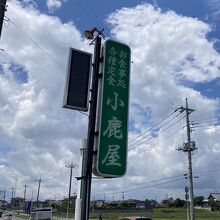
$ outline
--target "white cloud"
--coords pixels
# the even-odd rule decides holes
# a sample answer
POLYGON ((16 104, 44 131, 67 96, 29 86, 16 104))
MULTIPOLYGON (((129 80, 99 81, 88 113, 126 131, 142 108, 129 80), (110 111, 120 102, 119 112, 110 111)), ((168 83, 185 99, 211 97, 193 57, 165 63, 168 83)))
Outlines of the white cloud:
MULTIPOLYGON (((206 36, 211 30, 209 26, 201 21, 188 17, 178 15, 172 11, 163 12, 150 5, 140 5, 135 8, 124 8, 110 15, 108 21, 112 26, 112 34, 118 40, 127 43, 131 48, 134 65, 132 65, 131 78, 131 101, 130 118, 133 127, 142 131, 156 123, 171 111, 185 103, 185 98, 188 97, 190 107, 196 110, 190 117, 194 120, 203 118, 206 116, 214 117, 215 113, 219 110, 219 101, 210 99, 204 96, 199 92, 187 87, 184 83, 184 80, 195 82, 205 83, 220 77, 219 71, 220 63, 220 56, 214 48, 213 42, 208 41, 206 36)), ((181 131, 181 138, 177 138, 177 133, 168 138, 172 133, 178 130, 177 124, 166 131, 159 133, 158 137, 152 138, 149 134, 144 140, 148 140, 145 144, 138 147, 129 153, 128 162, 128 174, 123 181, 131 182, 130 177, 135 176, 139 179, 146 179, 150 180, 168 176, 173 176, 187 172, 187 158, 185 153, 176 151, 176 147, 186 141, 186 132, 181 131)), ((214 146, 205 135, 205 131, 197 131, 197 137, 200 141, 197 145, 199 149, 193 160, 195 171, 206 170, 206 168, 209 158, 219 157, 219 153, 214 146), (200 155, 208 155, 202 160, 204 164, 196 162, 200 155), (210 147, 211 151, 209 154, 205 145, 210 147)), ((182 177, 182 182, 173 183, 174 192, 169 186, 156 187, 152 187, 141 192, 134 191, 132 196, 146 198, 148 195, 153 197, 159 194, 161 198, 168 192, 176 196, 184 196, 183 189, 186 183, 182 177)), ((219 162, 215 160, 209 167, 212 170, 220 166, 219 162)), ((214 143, 218 139, 219 131, 215 130, 212 137, 214 143)), ((198 193, 208 194, 209 188, 203 191, 198 193)), ((130 133, 130 137, 136 137, 136 134, 130 133)), ((182 128, 184 123, 182 118, 182 128)), ((118 194, 119 199, 122 194, 118 194)), ((137 140, 141 140, 140 136, 137 140)))
POLYGON ((220 10, 220 2, 217 0, 208 0, 207 2, 205 1, 208 5, 210 8, 212 12, 211 16, 212 16, 213 19, 217 21, 219 20, 220 10))
POLYGON ((63 2, 67 1, 65 0, 47 0, 47 6, 50 12, 52 12, 57 9, 61 7, 63 2))
MULTIPOLYGON (((18 176, 18 194, 22 195, 23 183, 31 183, 35 192, 38 186, 32 181, 36 178, 43 177, 42 192, 51 197, 67 195, 69 170, 63 171, 54 178, 47 178, 54 175, 72 161, 78 164, 80 138, 86 138, 87 124, 87 117, 74 111, 62 109, 62 100, 64 88, 66 66, 69 46, 91 52, 92 48, 82 39, 80 34, 72 23, 62 23, 58 18, 42 14, 36 9, 24 6, 14 0, 9 2, 7 15, 12 21, 7 28, 3 27, 1 46, 6 51, 0 54, 0 60, 2 67, 0 71, 0 126, 0 168, 5 180, 1 183, 0 188, 10 188, 14 183, 14 177, 18 176), (26 73, 26 81, 20 81, 15 77, 18 71, 23 77, 26 73), (11 68, 16 65, 23 68, 11 68)), ((143 131, 150 127, 176 108, 184 105, 185 97, 189 98, 189 106, 197 110, 189 116, 194 120, 202 119, 206 116, 212 118, 219 109, 219 100, 214 100, 204 96, 199 92, 185 85, 184 80, 203 83, 216 79, 219 75, 219 70, 220 55, 214 50, 213 42, 209 42, 205 36, 212 30, 208 25, 196 19, 181 16, 171 11, 163 12, 150 5, 141 5, 134 8, 124 8, 110 15, 108 20, 112 27, 112 34, 116 39, 127 43, 131 48, 133 61, 131 75, 130 117, 133 127, 129 134, 131 138, 136 137, 137 131, 143 131)), ((164 132, 160 133, 145 144, 130 152, 128 158, 128 172, 125 177, 111 180, 95 180, 93 184, 93 194, 101 199, 108 188, 119 187, 177 175, 182 173, 186 173, 187 161, 186 155, 175 150, 176 145, 185 141, 185 131, 180 132, 179 139, 176 132, 171 138, 166 138, 178 129, 178 124, 164 132), (100 194, 96 193, 97 189, 104 191, 100 194)), ((220 153, 218 149, 219 137, 219 130, 215 129, 208 133, 203 130, 197 132, 197 139, 198 153, 194 155, 193 164, 195 171, 205 170, 207 165, 211 170, 220 165, 218 158, 220 153)), ((170 185, 162 185, 141 191, 127 192, 125 198, 131 197, 148 198, 162 197, 169 192, 171 196, 184 196, 184 188, 185 184, 184 180, 170 185)), ((205 185, 207 180, 203 177, 200 187, 207 194, 210 186, 205 185)), ((76 192, 76 184, 73 184, 73 192, 76 192)), ((182 118, 182 124, 179 128, 185 126, 182 118)), ((74 175, 77 176, 78 171, 74 170, 74 175)), ((117 197, 121 199, 121 193, 117 197)), ((106 199, 112 199, 111 195, 106 199)))
MULTIPOLYGON (((64 89, 66 70, 69 48, 71 46, 75 48, 91 50, 86 42, 82 40, 80 34, 73 25, 72 23, 63 24, 58 18, 40 14, 36 9, 24 6, 16 1, 10 1, 7 14, 11 21, 7 28, 3 27, 3 32, 1 40, 1 46, 6 51, 0 55, 2 67, 0 78, 1 84, 1 99, 0 103, 1 109, 0 114, 1 128, 1 142, 2 150, 0 151, 1 157, 1 163, 10 166, 11 172, 16 172, 21 185, 25 181, 24 177, 28 176, 28 180, 32 185, 35 178, 43 177, 55 172, 71 161, 77 161, 79 150, 79 139, 86 137, 87 123, 87 117, 75 111, 66 110, 62 109, 62 101, 64 89), (26 82, 17 81, 15 76, 17 72, 17 68, 10 68, 15 65, 19 65, 23 67, 23 73, 19 73, 27 76, 26 82)), ((64 183, 67 185, 68 181, 64 183)))

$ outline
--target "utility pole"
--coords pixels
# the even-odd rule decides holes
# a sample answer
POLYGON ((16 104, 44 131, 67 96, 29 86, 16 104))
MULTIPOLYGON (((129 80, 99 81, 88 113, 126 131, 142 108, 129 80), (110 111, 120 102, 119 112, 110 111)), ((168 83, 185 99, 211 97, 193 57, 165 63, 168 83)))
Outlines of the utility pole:
POLYGON ((23 208, 24 213, 25 211, 25 206, 26 192, 26 188, 28 187, 25 183, 24 188, 24 195, 23 208))
POLYGON ((6 9, 6 1, 8 0, 0 0, 0 38, 1 36, 3 23, 4 21, 4 16, 6 9))
POLYGON ((42 179, 41 178, 39 179, 34 180, 38 182, 38 187, 37 200, 37 209, 39 206, 39 199, 40 187, 42 179))
POLYGON ((33 190, 32 188, 31 201, 31 205, 30 209, 32 212, 33 200, 33 190))
POLYGON ((179 108, 180 112, 186 112, 186 119, 187 137, 187 142, 182 144, 184 145, 176 150, 180 151, 187 152, 188 156, 188 182, 189 188, 190 206, 190 220, 195 220, 194 206, 193 189, 193 184, 192 165, 192 152, 197 149, 194 141, 191 141, 191 128, 189 118, 189 114, 196 110, 192 109, 189 109, 188 106, 188 102, 186 97, 186 107, 181 107, 179 108))
POLYGON ((66 218, 67 220, 69 216, 70 202, 71 191, 72 179, 72 169, 76 166, 72 164, 74 163, 72 163, 69 165, 65 167, 70 168, 70 174, 69 189, 68 201, 67 208, 66 218))
POLYGON ((17 176, 15 176, 15 182, 14 193, 14 197, 16 197, 16 193, 17 185, 17 176))
POLYGON ((11 190, 12 190, 11 199, 11 208, 12 210, 13 201, 14 191, 14 187, 12 187, 11 190))
POLYGON ((6 190, 4 190, 4 194, 3 199, 5 202, 6 194, 6 190))

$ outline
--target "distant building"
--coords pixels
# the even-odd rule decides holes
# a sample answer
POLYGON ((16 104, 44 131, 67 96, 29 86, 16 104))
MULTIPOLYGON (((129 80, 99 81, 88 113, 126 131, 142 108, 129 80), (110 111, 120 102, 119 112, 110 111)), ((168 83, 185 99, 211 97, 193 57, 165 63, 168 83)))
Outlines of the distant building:
MULTIPOLYGON (((70 197, 70 209, 74 209, 75 207, 76 200, 77 196, 75 195, 71 196, 70 197)), ((63 203, 67 203, 68 202, 68 198, 64 198, 61 202, 63 205, 63 203)))
POLYGON ((23 209, 24 203, 24 199, 19 197, 14 197, 16 198, 12 198, 11 201, 11 205, 13 209, 23 209))
POLYGON ((105 206, 105 200, 93 200, 92 202, 91 200, 91 205, 90 206, 94 208, 101 208, 105 206))
POLYGON ((208 198, 208 200, 213 199, 217 204, 218 205, 220 206, 220 193, 211 193, 208 198))
POLYGON ((39 200, 37 205, 37 201, 33 201, 32 204, 32 210, 38 208, 43 208, 44 206, 44 202, 40 201, 39 200))
POLYGON ((7 205, 8 207, 8 202, 4 200, 0 200, 0 209, 6 209, 7 205))
POLYGON ((71 196, 70 197, 70 208, 75 209, 76 200, 77 196, 75 195, 71 196))
POLYGON ((111 201, 107 202, 107 207, 110 208, 118 208, 120 206, 121 202, 122 201, 111 201))
POLYGON ((210 194, 206 200, 205 198, 202 202, 202 208, 206 208, 210 207, 210 201, 213 199, 218 207, 220 207, 220 193, 210 193, 210 194))
POLYGON ((49 200, 45 200, 44 203, 44 207, 51 207, 52 205, 55 206, 60 206, 62 204, 62 200, 55 200, 47 199, 49 200))

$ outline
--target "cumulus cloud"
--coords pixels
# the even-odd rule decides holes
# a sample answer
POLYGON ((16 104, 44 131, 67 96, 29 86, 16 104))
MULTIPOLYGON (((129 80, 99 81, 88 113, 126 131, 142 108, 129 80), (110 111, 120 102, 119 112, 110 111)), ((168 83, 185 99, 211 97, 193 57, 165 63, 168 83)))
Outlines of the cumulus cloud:
MULTIPOLYGON (((186 131, 181 129, 185 124, 185 120, 179 116, 164 127, 155 129, 154 132, 146 130, 170 112, 185 104, 185 98, 188 97, 190 107, 197 110, 190 115, 194 120, 204 118, 204 115, 214 118, 219 109, 219 100, 213 100, 204 96, 198 91, 191 88, 187 87, 186 81, 193 83, 198 82, 203 83, 214 80, 220 77, 219 71, 220 63, 220 54, 215 50, 214 43, 207 40, 207 34, 212 30, 208 24, 193 18, 179 15, 172 11, 162 12, 159 8, 146 4, 131 8, 124 8, 113 13, 109 16, 107 20, 112 26, 112 35, 118 40, 126 43, 131 47, 133 63, 131 73, 131 98, 130 119, 132 126, 132 130, 130 130, 130 140, 137 139, 129 144, 131 148, 128 158, 128 174, 124 179, 117 183, 118 187, 124 183, 144 182, 145 179, 153 180, 164 177, 187 173, 187 156, 182 152, 177 151, 176 148, 186 141, 186 131), (140 134, 146 132, 137 138, 137 134, 140 134), (175 122, 180 121, 174 125, 170 126, 175 122), (135 177, 133 181, 131 177, 135 177)), ((219 153, 213 145, 218 138, 219 130, 214 130, 212 138, 205 137, 206 130, 198 130, 196 139, 199 150, 194 156, 193 161, 194 169, 197 171, 206 170, 207 165, 211 171, 220 165, 216 160, 209 163, 209 158, 219 157, 219 153), (214 143, 210 143, 211 138, 214 143), (205 147, 209 146, 209 150, 205 147), (203 160, 203 164, 199 162, 203 160)), ((159 193, 162 198, 168 192, 174 196, 184 196, 182 190, 186 184, 183 177, 182 180, 175 182, 170 185, 166 186, 150 187, 148 185, 141 191, 127 192, 127 196, 133 196, 145 198, 149 196, 154 199, 159 193)), ((206 187, 205 182, 201 179, 201 184, 205 189, 202 193, 209 193, 210 187, 206 187)), ((120 200, 121 195, 119 192, 117 195, 120 200)), ((196 140, 194 135, 191 140, 196 140)), ((121 188, 121 192, 127 190, 121 188)), ((181 117, 185 117, 182 113, 181 117)))
POLYGON ((217 0, 209 0, 206 2, 210 8, 212 12, 212 14, 211 14, 213 19, 217 21, 219 20, 220 10, 220 2, 217 0))
POLYGON ((0 118, 2 130, 1 131, 1 136, 5 136, 1 140, 1 161, 6 167, 10 166, 11 172, 19 172, 20 184, 23 184, 24 177, 29 176, 28 180, 33 182, 34 178, 47 176, 48 172, 55 172, 66 164, 75 160, 79 152, 79 139, 86 137, 87 123, 87 117, 77 112, 62 109, 62 101, 64 88, 69 46, 76 48, 86 50, 92 50, 88 46, 81 38, 80 34, 76 29, 72 23, 63 24, 58 18, 41 14, 35 9, 17 2, 18 1, 10 1, 9 4, 7 14, 11 21, 3 31, 1 42, 1 46, 5 52, 1 54, 1 69, 0 80, 3 87, 1 87, 0 118))
MULTIPOLYGON (((0 169, 4 176, 4 181, 0 183, 0 188, 6 188, 14 185, 16 176, 20 195, 22 195, 22 187, 24 183, 32 184, 34 192, 37 188, 33 179, 43 177, 42 190, 46 198, 62 197, 67 194, 68 184, 68 170, 63 167, 72 161, 78 164, 80 138, 86 138, 88 117, 75 111, 66 110, 62 109, 62 100, 64 88, 68 50, 70 46, 74 48, 91 52, 92 48, 83 39, 73 23, 62 23, 59 18, 42 14, 36 9, 21 5, 18 1, 12 0, 9 4, 7 15, 11 20, 8 26, 3 28, 1 46, 6 51, 0 54, 1 65, 0 70, 0 131, 0 169)), ((214 42, 208 41, 206 36, 211 30, 209 25, 196 19, 181 16, 172 11, 163 12, 159 9, 147 4, 131 8, 124 8, 113 13, 108 17, 108 21, 112 28, 112 37, 129 45, 132 52, 130 103, 130 140, 149 128, 171 112, 185 103, 185 98, 189 97, 189 106, 197 110, 190 115, 194 120, 204 119, 204 115, 213 119, 219 109, 219 101, 203 96, 200 92, 188 87, 186 81, 205 83, 219 77, 220 56, 214 48, 214 42)), ((103 198, 103 193, 110 193, 107 199, 111 199, 111 188, 118 188, 118 199, 122 198, 120 187, 143 183, 147 181, 161 179, 182 174, 187 172, 187 156, 183 153, 176 151, 176 147, 186 141, 186 133, 183 129, 185 122, 182 114, 166 125, 169 126, 176 121, 175 125, 164 131, 165 126, 146 133, 146 138, 140 141, 143 135, 136 139, 138 144, 134 144, 128 155, 128 171, 126 176, 122 178, 109 180, 94 180, 92 194, 98 198, 103 198)), ((196 172, 206 171, 208 166, 210 171, 219 166, 219 129, 200 130, 192 137, 196 142, 199 149, 194 156, 193 165, 196 172)), ((127 191, 125 197, 148 198, 163 197, 167 192, 171 196, 184 196, 183 188, 186 184, 181 176, 179 181, 160 185, 148 183, 146 188, 141 191, 127 191)), ((207 184, 207 175, 200 182, 200 192, 208 193, 211 189, 207 184)), ((73 184, 73 192, 76 191, 77 184, 73 184)), ((220 180, 216 178, 216 185, 220 180)), ((178 112, 171 116, 177 116, 178 112)))
POLYGON ((64 2, 67 0, 47 0, 47 6, 50 12, 52 12, 57 9, 61 7, 63 3, 64 2))

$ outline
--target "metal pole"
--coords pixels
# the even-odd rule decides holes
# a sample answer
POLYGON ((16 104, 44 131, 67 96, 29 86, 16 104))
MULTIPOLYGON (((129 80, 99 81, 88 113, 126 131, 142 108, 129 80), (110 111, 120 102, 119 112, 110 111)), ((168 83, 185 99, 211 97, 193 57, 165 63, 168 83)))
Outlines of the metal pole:
POLYGON ((72 162, 69 166, 66 167, 70 168, 70 174, 69 189, 68 199, 67 210, 66 217, 68 220, 69 215, 70 201, 71 192, 72 178, 72 170, 74 166, 72 162))
POLYGON ((0 38, 1 36, 3 23, 4 21, 4 16, 6 9, 6 0, 0 0, 0 38))
POLYGON ((186 203, 187 201, 187 220, 190 220, 190 212, 189 207, 190 209, 189 202, 187 199, 186 203))
POLYGON ((12 189, 11 200, 11 208, 12 210, 13 200, 14 188, 15 187, 11 188, 12 189))
POLYGON ((17 176, 15 177, 15 181, 14 194, 14 199, 16 197, 16 193, 17 185, 17 176))
POLYGON ((42 181, 41 178, 39 180, 35 180, 38 181, 38 187, 37 200, 37 209, 39 206, 39 195, 41 182, 42 181))
POLYGON ((4 190, 4 202, 5 200, 6 194, 6 190, 4 190))
MULTIPOLYGON (((82 206, 81 208, 82 198, 82 182, 79 178, 78 181, 78 185, 77 196, 75 208, 75 220, 80 220, 81 218, 81 214, 82 206)), ((83 162, 85 166, 86 165, 85 160, 85 156, 87 148, 87 139, 82 139, 80 145, 80 158, 79 175, 80 177, 84 175, 82 175, 82 170, 83 164, 83 162)))
POLYGON ((97 36, 95 40, 94 56, 93 71, 92 81, 91 96, 90 104, 89 119, 88 129, 87 140, 88 148, 86 152, 85 159, 87 163, 85 167, 83 167, 82 172, 84 178, 82 180, 82 205, 81 216, 81 220, 88 220, 89 216, 90 197, 91 191, 91 184, 92 170, 93 150, 94 146, 95 126, 96 118, 97 100, 97 96, 99 76, 100 55, 101 49, 101 37, 97 36))
POLYGON ((32 189, 31 200, 31 204, 30 211, 32 211, 33 201, 33 191, 32 189))
POLYGON ((193 190, 193 186, 192 169, 192 156, 191 145, 191 141, 190 132, 191 132, 189 120, 189 115, 188 102, 186 97, 186 118, 187 132, 188 148, 188 165, 189 179, 188 177, 189 184, 189 188, 190 204, 190 219, 193 220, 195 219, 194 208, 193 190))
POLYGON ((24 195, 23 208, 24 213, 25 211, 25 203, 26 195, 26 191, 27 185, 24 185, 24 195))

